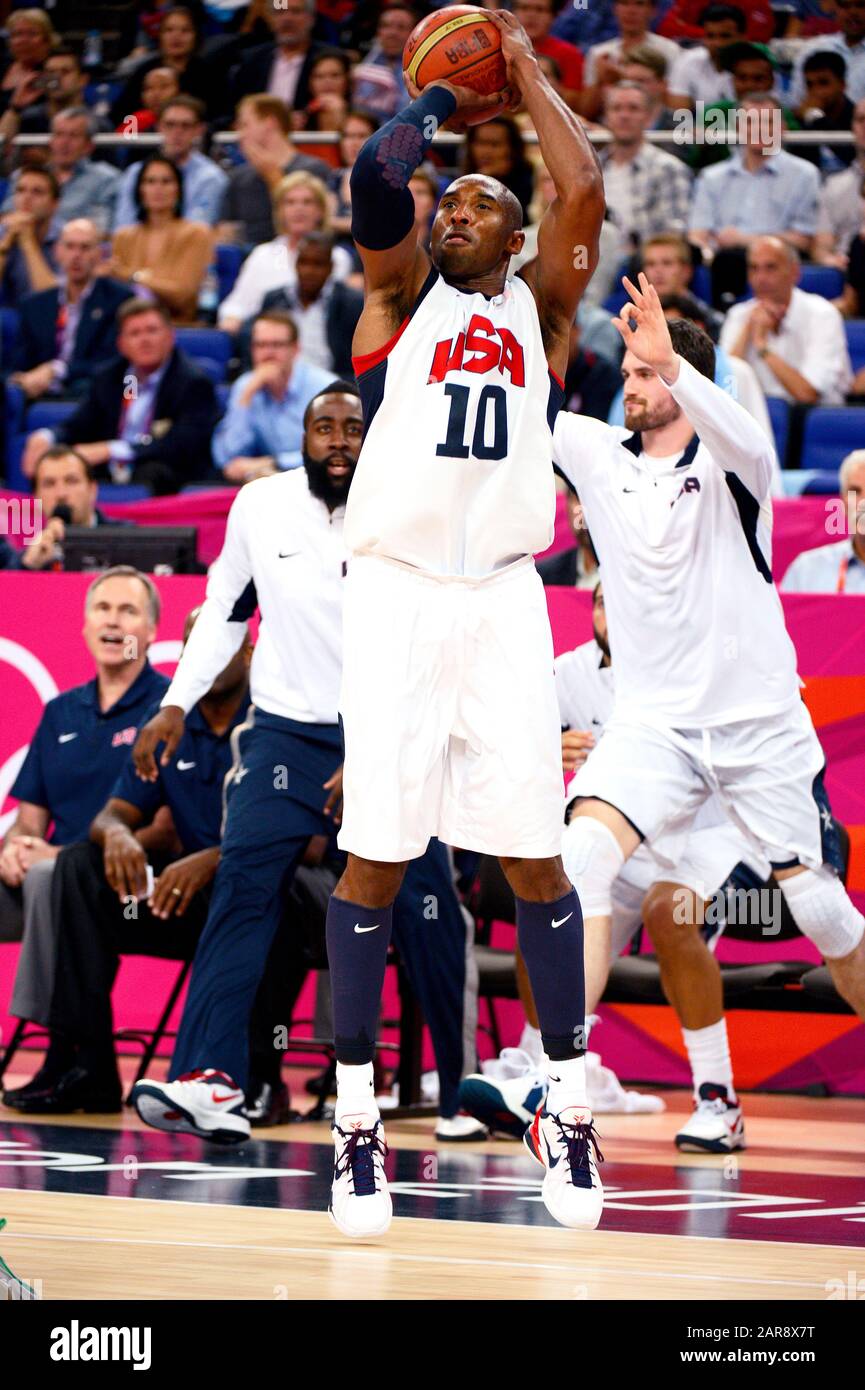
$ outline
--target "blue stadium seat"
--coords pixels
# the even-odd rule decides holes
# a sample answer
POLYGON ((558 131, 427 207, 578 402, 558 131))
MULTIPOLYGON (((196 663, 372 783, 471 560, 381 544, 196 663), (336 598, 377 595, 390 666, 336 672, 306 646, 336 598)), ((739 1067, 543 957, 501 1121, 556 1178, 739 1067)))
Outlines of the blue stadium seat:
POLYGON ((109 483, 100 483, 97 492, 97 505, 108 505, 132 503, 150 498, 151 492, 147 486, 133 484, 123 485, 109 483))
POLYGON ((853 319, 845 321, 845 329, 849 353, 854 372, 865 366, 865 319, 853 319))
POLYGON ((799 288, 806 292, 817 294, 830 299, 840 296, 843 290, 844 278, 841 271, 831 266, 807 265, 802 265, 799 288))
POLYGON ((826 407, 815 407, 809 411, 805 420, 802 459, 802 468, 821 470, 837 470, 846 455, 854 449, 865 447, 865 408, 851 407, 826 407))
POLYGON ((711 276, 709 268, 701 265, 696 268, 693 275, 691 285, 691 292, 697 297, 706 302, 711 303, 711 276))
POLYGON ((220 302, 225 299, 233 287, 244 259, 244 252, 241 248, 227 244, 216 244, 216 271, 219 284, 219 298, 220 302))
POLYGON ((777 455, 781 469, 785 467, 789 431, 790 407, 787 401, 779 397, 766 396, 766 400, 774 437, 777 455))
POLYGON ((25 419, 25 430, 27 434, 40 429, 54 429, 71 415, 75 408, 75 402, 69 401, 41 401, 28 408, 25 419))
POLYGON ((19 334, 19 320, 17 312, 10 308, 2 308, 0 312, 0 359, 4 373, 7 373, 13 369, 14 358, 19 334))
POLYGON ((177 345, 217 384, 224 382, 227 374, 227 366, 232 354, 232 339, 228 334, 216 329, 200 328, 177 328, 176 333, 177 345))

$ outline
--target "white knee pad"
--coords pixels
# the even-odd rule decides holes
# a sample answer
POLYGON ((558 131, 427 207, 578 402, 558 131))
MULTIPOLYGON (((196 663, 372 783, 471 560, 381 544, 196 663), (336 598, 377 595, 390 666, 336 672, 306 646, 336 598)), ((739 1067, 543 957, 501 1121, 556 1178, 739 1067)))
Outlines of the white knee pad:
POLYGON ((577 890, 584 918, 599 916, 610 916, 612 911, 611 888, 624 863, 624 855, 612 831, 606 826, 590 816, 575 816, 563 832, 562 857, 565 871, 577 890))
POLYGON ((800 931, 811 940, 826 959, 840 958, 850 954, 859 944, 865 933, 865 919, 852 902, 840 880, 823 865, 818 871, 806 869, 801 873, 779 882, 791 913, 800 931))

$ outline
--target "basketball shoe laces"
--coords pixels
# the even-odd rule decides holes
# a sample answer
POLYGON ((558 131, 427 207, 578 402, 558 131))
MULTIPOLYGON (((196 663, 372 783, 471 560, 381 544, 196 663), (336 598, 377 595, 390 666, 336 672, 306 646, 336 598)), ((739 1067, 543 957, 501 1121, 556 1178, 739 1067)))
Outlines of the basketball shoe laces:
POLYGON ((383 1158, 387 1156, 388 1145, 380 1139, 375 1129, 354 1129, 349 1136, 337 1125, 338 1133, 348 1140, 344 1153, 334 1164, 334 1179, 338 1179, 345 1174, 349 1173, 352 1186, 352 1195, 360 1197, 374 1194, 378 1191, 377 1176, 374 1159, 376 1152, 383 1158))
POLYGON ((726 1091, 707 1083, 701 1086, 697 1107, 699 1113, 726 1117, 730 1111, 736 1108, 726 1091))
POLYGON ((558 1115, 552 1115, 559 1130, 559 1136, 566 1149, 565 1156, 569 1166, 572 1184, 576 1187, 592 1188, 592 1176, 589 1161, 591 1147, 594 1151, 596 1162, 604 1162, 604 1157, 599 1147, 597 1134, 592 1120, 588 1124, 578 1123, 562 1122, 558 1115))

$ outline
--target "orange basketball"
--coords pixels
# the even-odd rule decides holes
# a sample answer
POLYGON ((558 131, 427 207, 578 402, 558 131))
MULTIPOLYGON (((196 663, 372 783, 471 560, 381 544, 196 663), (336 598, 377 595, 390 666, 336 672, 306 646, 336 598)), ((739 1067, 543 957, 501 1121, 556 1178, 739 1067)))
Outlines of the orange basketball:
MULTIPOLYGON (((486 95, 502 90, 507 84, 506 66, 501 51, 501 39, 499 29, 475 7, 467 5, 452 5, 438 11, 422 20, 414 29, 404 48, 403 68, 420 90, 434 80, 443 79, 486 95)), ((489 119, 505 108, 503 104, 469 120, 467 124, 476 124, 489 119)))

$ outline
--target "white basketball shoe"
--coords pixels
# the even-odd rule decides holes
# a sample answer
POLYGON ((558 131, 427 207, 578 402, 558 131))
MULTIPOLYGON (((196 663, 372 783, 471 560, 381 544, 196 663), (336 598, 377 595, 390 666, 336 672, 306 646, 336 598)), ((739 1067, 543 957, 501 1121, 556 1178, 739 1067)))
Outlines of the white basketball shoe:
POLYGON ((242 1143, 250 1137, 250 1122, 245 1112, 245 1092, 224 1073, 211 1068, 188 1073, 171 1082, 141 1081, 133 1087, 130 1098, 140 1118, 151 1127, 168 1132, 190 1133, 215 1143, 226 1145, 242 1143))
POLYGON ((380 1236, 386 1232, 392 1220, 392 1204, 384 1168, 384 1159, 388 1152, 382 1124, 378 1115, 363 1112, 344 1114, 332 1127, 335 1149, 332 1190, 329 1212, 334 1223, 343 1235, 355 1238, 380 1236))
POLYGON ((704 1152, 723 1153, 746 1148, 742 1110, 737 1099, 732 1099, 725 1085, 705 1082, 700 1088, 692 1115, 675 1137, 676 1148, 685 1152, 704 1152))
POLYGON ((544 1107, 538 1111, 531 1126, 525 1132, 524 1143, 528 1151, 546 1170, 542 1188, 542 1198, 548 1211, 563 1226, 577 1230, 594 1230, 599 1223, 603 1208, 603 1189, 595 1160, 603 1161, 593 1124, 592 1113, 587 1107, 569 1106, 556 1113, 549 1113, 544 1107))

